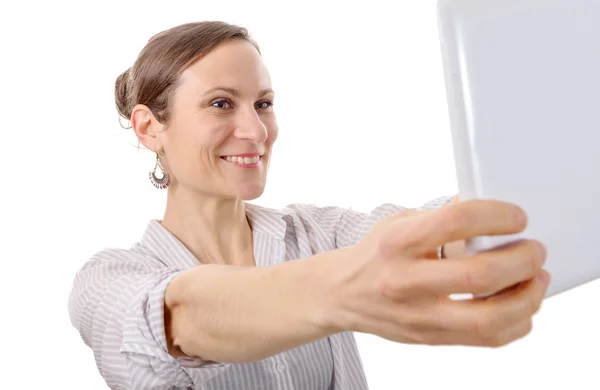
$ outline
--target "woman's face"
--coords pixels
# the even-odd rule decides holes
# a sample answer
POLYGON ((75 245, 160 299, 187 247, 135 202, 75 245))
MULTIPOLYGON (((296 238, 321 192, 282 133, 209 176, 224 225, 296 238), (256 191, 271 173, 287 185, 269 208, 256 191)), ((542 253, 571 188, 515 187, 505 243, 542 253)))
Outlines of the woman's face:
POLYGON ((272 105, 274 98, 269 74, 256 48, 249 42, 242 40, 233 40, 221 44, 182 73, 181 82, 172 100, 171 123, 165 131, 159 134, 160 143, 163 147, 168 169, 177 185, 210 196, 225 198, 251 200, 260 196, 264 191, 272 147, 278 135, 278 127, 272 105))

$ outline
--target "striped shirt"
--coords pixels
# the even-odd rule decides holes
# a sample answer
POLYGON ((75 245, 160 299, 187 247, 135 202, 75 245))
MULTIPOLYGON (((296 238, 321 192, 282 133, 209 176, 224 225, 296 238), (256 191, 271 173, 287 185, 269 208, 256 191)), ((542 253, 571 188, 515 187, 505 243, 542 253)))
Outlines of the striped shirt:
MULTIPOLYGON (((128 249, 108 248, 98 252, 88 260, 76 274, 68 304, 71 322, 87 345, 92 349, 98 370, 111 389, 133 389, 156 390, 160 389, 249 390, 364 390, 368 387, 353 332, 345 331, 286 351, 259 361, 244 363, 230 363, 208 362, 192 358, 175 358, 168 354, 163 319, 164 294, 168 283, 180 272, 201 265, 197 258, 174 236, 162 226, 160 220, 151 219, 141 240, 128 249)), ((367 213, 336 207, 321 207, 305 204, 293 204, 280 211, 246 203, 246 212, 252 229, 256 267, 273 266, 289 260, 309 257, 317 253, 356 244, 380 219, 405 209, 398 205, 384 204, 367 213)), ((451 196, 432 200, 419 209, 430 210, 446 205, 451 201, 451 196)))

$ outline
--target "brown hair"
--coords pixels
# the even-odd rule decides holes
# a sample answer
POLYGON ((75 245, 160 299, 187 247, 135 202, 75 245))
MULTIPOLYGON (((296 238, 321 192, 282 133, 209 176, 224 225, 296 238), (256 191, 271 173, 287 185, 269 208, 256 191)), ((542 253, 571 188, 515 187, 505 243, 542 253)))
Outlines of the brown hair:
POLYGON ((133 108, 138 104, 144 104, 150 109, 159 122, 168 125, 170 121, 170 104, 172 96, 178 85, 180 75, 183 71, 220 44, 231 39, 243 39, 253 44, 260 53, 260 49, 256 42, 251 38, 246 28, 219 21, 205 21, 183 24, 161 32, 151 37, 136 59, 135 64, 117 77, 115 84, 115 97, 116 107, 121 117, 130 120, 133 108))

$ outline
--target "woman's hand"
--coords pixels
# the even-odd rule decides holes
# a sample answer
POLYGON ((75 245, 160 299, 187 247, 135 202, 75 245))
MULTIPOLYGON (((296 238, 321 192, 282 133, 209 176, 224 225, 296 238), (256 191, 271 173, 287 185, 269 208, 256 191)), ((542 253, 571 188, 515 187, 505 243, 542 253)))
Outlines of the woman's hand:
POLYGON ((330 294, 335 303, 332 317, 338 329, 374 334, 396 342, 436 345, 457 345, 502 346, 528 334, 532 326, 532 317, 539 309, 548 285, 549 275, 542 268, 546 255, 544 246, 534 241, 523 241, 468 257, 464 256, 443 261, 435 260, 437 247, 445 243, 462 241, 475 236, 513 234, 523 231, 527 225, 525 213, 515 205, 491 200, 472 200, 458 203, 458 198, 452 204, 434 211, 401 213, 381 221, 356 246, 346 248, 346 263, 340 266, 341 271, 336 275, 330 294), (502 290, 494 296, 469 300, 451 300, 450 294, 483 294, 502 290))
MULTIPOLYGON (((443 245, 442 252, 442 257, 448 259, 457 258, 465 256, 466 250, 466 243, 464 239, 450 242, 443 245)), ((459 196, 457 194, 453 199, 449 205, 456 204, 460 202, 459 196)))

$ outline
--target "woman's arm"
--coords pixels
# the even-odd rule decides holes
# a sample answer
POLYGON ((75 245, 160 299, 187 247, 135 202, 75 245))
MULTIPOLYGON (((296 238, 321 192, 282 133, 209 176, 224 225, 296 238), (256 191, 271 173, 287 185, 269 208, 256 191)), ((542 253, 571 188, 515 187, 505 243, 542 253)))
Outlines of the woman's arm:
POLYGON ((354 331, 373 334, 398 342, 439 345, 447 344, 500 346, 523 336, 531 330, 531 317, 538 309, 549 279, 541 270, 546 254, 533 241, 455 261, 430 261, 429 256, 441 243, 488 234, 511 234, 524 230, 526 223, 525 214, 510 204, 488 201, 476 201, 405 218, 394 215, 379 222, 356 244, 267 268, 249 268, 221 266, 202 266, 178 276, 170 283, 165 300, 171 319, 169 329, 171 344, 189 355, 220 362, 244 362, 262 359, 340 331, 354 331), (491 291, 506 291, 493 299, 455 302, 447 296, 454 293, 478 294, 491 291), (504 289, 518 284, 522 287, 508 291, 504 289))
POLYGON ((329 300, 333 295, 328 291, 332 278, 326 277, 334 271, 335 258, 346 255, 345 251, 339 250, 320 254, 306 259, 289 261, 272 267, 238 267, 208 264, 182 273, 173 279, 166 290, 165 299, 165 326, 170 353, 174 356, 186 355, 216 362, 248 362, 263 359, 304 344, 318 340, 341 330, 331 327, 334 303, 329 300))
POLYGON ((443 242, 475 236, 519 233, 527 225, 517 208, 500 202, 476 201, 408 218, 389 217, 380 222, 360 243, 270 267, 244 267, 201 265, 189 271, 171 270, 155 259, 132 251, 115 250, 99 253, 78 272, 69 301, 70 320, 93 351, 100 372, 111 388, 141 388, 152 390, 197 385, 220 373, 229 363, 259 360, 341 331, 355 331, 374 334, 394 341, 427 344, 502 345, 523 335, 530 330, 532 314, 539 309, 549 277, 540 270, 546 254, 532 241, 456 261, 431 262, 422 257, 443 242), (517 285, 522 286, 488 300, 468 302, 439 299, 453 293, 479 294, 517 285), (200 366, 202 359, 220 363, 207 370, 185 370, 184 365, 200 366), (177 349, 197 359, 176 358, 177 349))
POLYGON ((193 384, 189 375, 172 356, 167 353, 163 322, 164 292, 171 279, 181 271, 168 268, 151 257, 130 250, 108 249, 96 254, 77 272, 69 298, 68 308, 71 322, 87 346, 91 347, 100 374, 110 388, 126 389, 141 388, 149 390, 160 390, 174 387, 185 388, 193 384))
POLYGON ((255 361, 324 337, 337 331, 327 324, 332 315, 329 288, 331 278, 325 278, 334 271, 330 260, 345 254, 340 252, 325 253, 306 259, 291 261, 271 267, 238 267, 207 264, 185 271, 167 268, 152 258, 129 250, 109 249, 94 255, 77 273, 69 299, 69 312, 72 323, 86 344, 93 350, 99 372, 110 388, 141 388, 153 390, 172 388, 186 388, 208 380, 225 370, 229 363, 255 361), (201 367, 208 364, 211 370, 188 371, 184 367, 201 367), (185 358, 181 350, 192 356, 200 359, 185 358))

